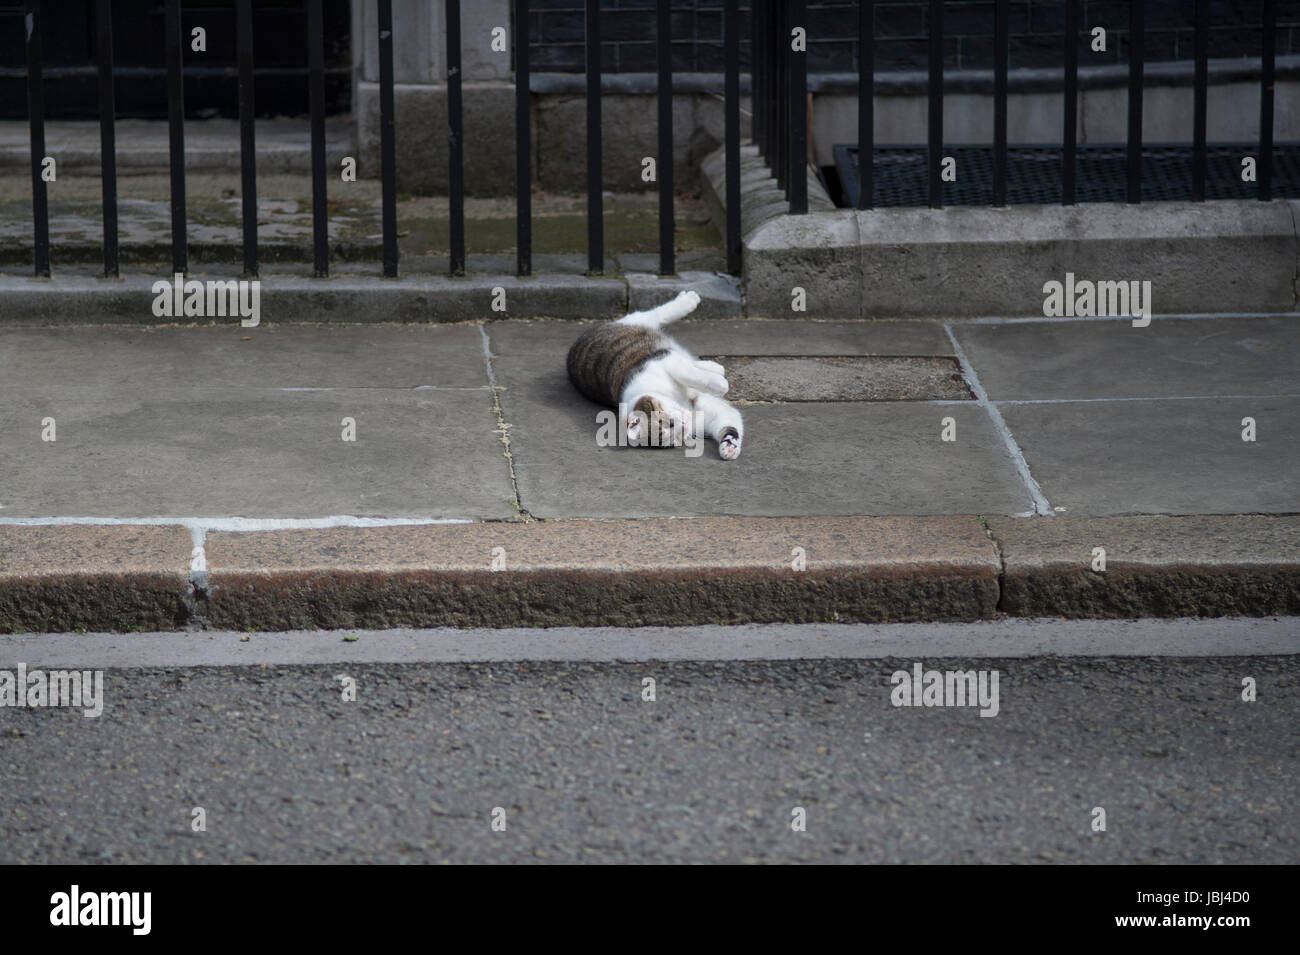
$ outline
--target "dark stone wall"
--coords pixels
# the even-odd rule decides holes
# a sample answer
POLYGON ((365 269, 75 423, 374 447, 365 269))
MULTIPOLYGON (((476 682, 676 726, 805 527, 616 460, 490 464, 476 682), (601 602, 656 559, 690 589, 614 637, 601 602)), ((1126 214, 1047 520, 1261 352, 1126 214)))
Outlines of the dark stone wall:
MULTIPOLYGON (((655 68, 655 0, 601 0, 602 68, 608 72, 653 72, 655 68)), ((533 0, 530 26, 532 67, 539 72, 584 72, 584 16, 582 0, 533 0)), ((925 69, 928 55, 928 0, 878 0, 875 6, 876 60, 878 72, 925 69)), ((723 65, 722 0, 674 0, 672 5, 673 69, 679 72, 721 72, 723 65)), ((1051 67, 1061 65, 1064 36, 1064 0, 1010 0, 1010 67, 1051 67)), ((824 0, 808 3, 809 72, 852 72, 858 68, 857 0, 824 0)), ((992 67, 994 3, 990 0, 946 0, 944 7, 945 69, 987 69, 992 67)), ((1126 63, 1129 48, 1127 0, 1082 0, 1079 62, 1081 66, 1126 63), (1107 30, 1107 52, 1095 54, 1090 48, 1090 30, 1098 25, 1107 30)), ((1262 0, 1212 0, 1209 54, 1212 58, 1259 56, 1262 0)), ((1148 63, 1192 58, 1194 0, 1146 0, 1146 56, 1148 63)), ((1279 0, 1276 54, 1280 56, 1300 52, 1300 0, 1279 0)), ((742 69, 750 64, 750 1, 741 0, 742 69)))

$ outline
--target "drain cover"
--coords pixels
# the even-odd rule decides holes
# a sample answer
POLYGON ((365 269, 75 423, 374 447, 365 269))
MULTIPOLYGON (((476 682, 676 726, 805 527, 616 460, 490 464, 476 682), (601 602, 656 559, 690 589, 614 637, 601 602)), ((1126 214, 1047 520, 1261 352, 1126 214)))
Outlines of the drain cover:
POLYGON ((946 357, 844 356, 707 356, 724 365, 730 385, 729 399, 743 401, 796 402, 902 401, 929 400, 974 400, 955 359, 946 357))
MULTIPOLYGON (((874 204, 878 207, 922 207, 928 205, 928 171, 926 146, 878 146, 874 153, 873 178, 874 204)), ((1059 203, 1063 150, 1059 145, 1008 147, 1008 204, 1050 204, 1059 203)), ((1077 147, 1076 200, 1080 202, 1125 202, 1127 183, 1127 146, 1094 143, 1077 147)), ((1148 144, 1142 148, 1142 201, 1192 199, 1192 150, 1190 145, 1148 144)), ((943 200, 946 205, 992 205, 993 148, 988 144, 945 146, 945 153, 957 160, 958 181, 944 184, 943 200)), ((1241 157, 1258 155, 1258 143, 1216 143, 1207 147, 1206 199, 1254 199, 1259 192, 1256 184, 1241 181, 1241 157)), ((1288 142, 1274 144, 1272 189, 1274 198, 1300 197, 1300 143, 1288 142)), ((839 143, 832 147, 847 206, 857 206, 857 147, 839 143)))

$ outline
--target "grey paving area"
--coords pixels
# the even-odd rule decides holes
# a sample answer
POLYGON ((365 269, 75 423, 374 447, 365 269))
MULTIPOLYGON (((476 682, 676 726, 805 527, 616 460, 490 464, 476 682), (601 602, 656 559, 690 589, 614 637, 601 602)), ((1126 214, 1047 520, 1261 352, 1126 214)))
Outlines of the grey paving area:
POLYGON ((241 329, 238 325, 224 328, 142 329, 15 329, 0 333, 0 517, 83 516, 109 517, 182 516, 308 517, 341 514, 394 517, 509 518, 518 514, 482 355, 481 335, 475 326, 320 329, 295 327, 241 329), (53 417, 56 441, 42 441, 42 421, 53 417), (356 441, 344 441, 344 419, 354 420, 356 441))
POLYGON ((1291 317, 1189 319, 1155 317, 1147 328, 1132 327, 1131 320, 1094 320, 984 324, 953 323, 955 334, 975 366, 991 401, 1249 395, 1300 395, 1300 323, 1291 317))
MULTIPOLYGON (((871 514, 1022 513, 1032 506, 990 421, 975 404, 939 405, 920 403, 826 403, 745 405, 746 426, 744 450, 737 462, 722 462, 711 445, 693 459, 683 449, 599 447, 597 443, 599 406, 576 398, 564 372, 564 355, 579 329, 559 323, 494 324, 489 330, 496 380, 503 386, 502 407, 510 432, 520 499, 533 515, 548 518, 595 517, 678 517, 745 514, 759 516, 871 514), (953 417, 958 441, 942 441, 943 418, 953 417), (581 481, 571 481, 576 461, 583 461, 581 481)), ((821 326, 812 326, 796 337, 774 335, 778 350, 817 340, 821 326)), ((763 345, 751 340, 745 349, 752 353, 763 345)), ((691 340, 690 328, 681 335, 684 342, 691 340)))
POLYGON ((1026 513, 1034 503, 1016 462, 1019 453, 1050 506, 1074 514, 1299 512, 1300 326, 1287 318, 1157 319, 1143 330, 1123 321, 951 323, 957 349, 942 324, 928 322, 692 321, 675 329, 683 344, 700 354, 783 358, 776 380, 783 398, 796 397, 801 374, 814 398, 830 379, 817 356, 869 357, 875 378, 861 380, 858 397, 918 397, 906 374, 948 367, 943 357, 962 351, 989 401, 788 401, 747 403, 745 450, 738 462, 721 462, 710 445, 693 458, 682 450, 598 447, 596 407, 576 396, 563 374, 564 356, 581 323, 552 321, 446 325, 131 327, 84 326, 0 328, 0 518, 188 516, 309 517, 335 515, 515 520, 521 506, 533 516, 610 518, 643 516, 1026 513), (1256 441, 1241 441, 1242 418, 1254 418, 1256 441), (345 417, 356 420, 356 442, 342 441, 345 417), (57 441, 41 440, 45 418, 54 418, 57 441), (941 439, 949 417, 954 441, 941 439))
POLYGON ((1152 401, 1003 405, 999 408, 1052 507, 1065 507, 1070 514, 1179 513, 1291 513, 1300 508, 1300 398, 1219 399, 1188 401, 1152 401), (1242 419, 1255 418, 1257 441, 1242 441, 1242 419))
POLYGON ((277 666, 110 670, 104 674, 104 710, 96 719, 69 708, 0 709, 0 862, 666 862, 1295 863, 1300 860, 1300 812, 1293 797, 1300 738, 1300 660, 1286 657, 975 660, 942 657, 770 662, 543 663, 277 666), (894 707, 890 675, 920 662, 924 669, 997 671, 999 713, 987 719, 974 707, 894 707), (342 701, 340 675, 356 681, 356 701, 342 701), (206 811, 206 832, 190 830, 195 807, 206 811), (1106 810, 1106 832, 1091 831, 1096 807, 1106 810), (1241 700, 1244 678, 1255 681, 1257 702, 1241 700), (806 811, 807 831, 790 828, 795 808, 806 811), (504 811, 505 831, 490 827, 497 807, 504 811), (655 700, 642 699, 646 678, 655 680, 655 700))
POLYGON ((1050 505, 1074 514, 1291 512, 1300 508, 1300 323, 1281 317, 1182 319, 1155 318, 1147 328, 1134 328, 1129 320, 952 324, 952 328, 988 396, 1005 420, 1050 505), (1242 440, 1245 418, 1254 420, 1255 441, 1242 440))

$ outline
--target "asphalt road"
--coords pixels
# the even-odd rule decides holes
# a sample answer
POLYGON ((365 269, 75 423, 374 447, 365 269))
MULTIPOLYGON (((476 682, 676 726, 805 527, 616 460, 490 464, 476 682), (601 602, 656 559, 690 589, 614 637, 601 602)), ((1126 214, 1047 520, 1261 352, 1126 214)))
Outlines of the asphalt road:
POLYGON ((735 661, 409 663, 131 668, 106 670, 103 715, 88 719, 72 708, 0 709, 0 862, 896 862, 1295 863, 1300 860, 1300 815, 1294 789, 1300 774, 1300 655, 1183 658, 915 658, 735 661), (998 715, 983 718, 971 707, 894 707, 889 676, 920 661, 926 669, 997 670, 998 715), (340 673, 356 680, 356 701, 342 701, 340 673), (1243 677, 1255 679, 1257 701, 1241 700, 1243 677), (1106 810, 1106 832, 1092 832, 1095 806, 1106 810), (206 832, 191 831, 194 807, 206 812, 206 832), (806 832, 791 830, 796 806, 806 812, 806 832), (641 699, 646 677, 655 679, 655 701, 641 699), (504 810, 505 831, 491 827, 497 807, 504 810))

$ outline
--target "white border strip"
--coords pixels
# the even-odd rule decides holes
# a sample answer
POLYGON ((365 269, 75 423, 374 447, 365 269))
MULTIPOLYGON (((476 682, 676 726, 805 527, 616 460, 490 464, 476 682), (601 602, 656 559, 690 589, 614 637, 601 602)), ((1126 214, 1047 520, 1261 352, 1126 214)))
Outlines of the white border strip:
POLYGON ((1300 617, 1103 620, 1015 619, 963 623, 762 625, 623 628, 420 629, 301 631, 244 634, 227 631, 0 635, 0 669, 23 662, 32 667, 104 668, 559 661, 758 660, 983 658, 1070 657, 1223 657, 1300 654, 1300 617))
POLYGON ((318 518, 180 517, 148 517, 126 518, 91 517, 52 517, 0 518, 0 526, 180 526, 189 529, 192 542, 190 571, 191 582, 207 574, 206 551, 206 536, 208 532, 246 532, 347 527, 379 527, 465 524, 476 523, 473 519, 453 518, 387 518, 332 515, 318 518))

